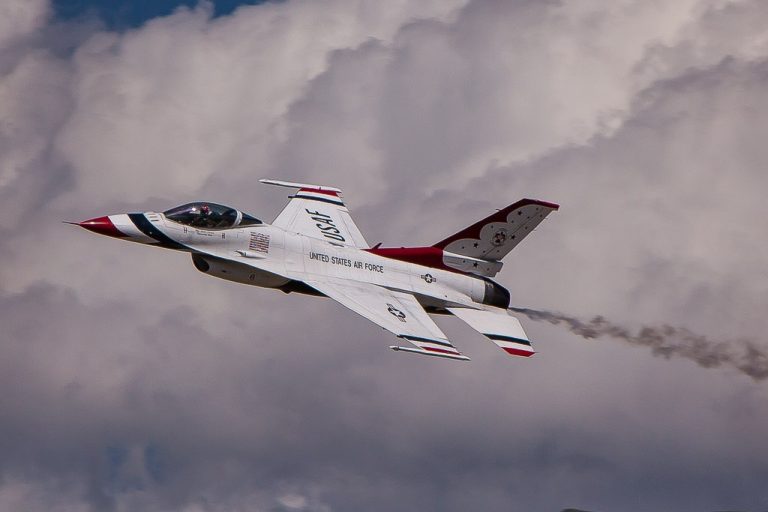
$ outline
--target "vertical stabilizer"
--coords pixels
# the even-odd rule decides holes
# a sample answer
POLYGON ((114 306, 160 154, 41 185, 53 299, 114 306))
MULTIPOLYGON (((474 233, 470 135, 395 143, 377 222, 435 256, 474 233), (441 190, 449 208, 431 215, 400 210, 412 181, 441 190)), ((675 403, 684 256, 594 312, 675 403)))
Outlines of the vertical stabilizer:
POLYGON ((495 213, 434 245, 448 253, 475 259, 496 262, 500 261, 540 224, 549 213, 558 210, 559 205, 543 201, 528 199, 523 199, 495 213))

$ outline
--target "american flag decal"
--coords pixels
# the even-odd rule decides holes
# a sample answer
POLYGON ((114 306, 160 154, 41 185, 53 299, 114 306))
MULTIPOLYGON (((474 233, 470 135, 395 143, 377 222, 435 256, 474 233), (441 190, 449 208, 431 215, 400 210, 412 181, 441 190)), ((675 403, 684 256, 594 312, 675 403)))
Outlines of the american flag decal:
POLYGON ((270 238, 269 234, 259 233, 251 233, 250 237, 249 248, 250 250, 264 253, 268 253, 270 238))

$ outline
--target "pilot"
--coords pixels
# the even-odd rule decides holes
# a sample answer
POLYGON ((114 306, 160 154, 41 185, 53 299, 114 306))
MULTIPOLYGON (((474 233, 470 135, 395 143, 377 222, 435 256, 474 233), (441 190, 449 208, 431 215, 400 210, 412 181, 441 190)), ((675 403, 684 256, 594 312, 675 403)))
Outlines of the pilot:
POLYGON ((211 210, 209 206, 205 204, 200 206, 200 213, 198 222, 198 226, 204 228, 209 228, 213 227, 214 222, 211 210))
POLYGON ((191 212, 195 214, 194 218, 191 220, 190 225, 200 228, 210 227, 211 219, 210 220, 211 211, 208 205, 203 204, 202 206, 192 208, 191 212))

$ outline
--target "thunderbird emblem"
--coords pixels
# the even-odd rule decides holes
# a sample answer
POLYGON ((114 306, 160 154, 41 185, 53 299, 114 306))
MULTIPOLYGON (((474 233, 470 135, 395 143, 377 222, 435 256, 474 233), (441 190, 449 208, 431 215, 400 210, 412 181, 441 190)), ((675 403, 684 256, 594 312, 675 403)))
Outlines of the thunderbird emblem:
POLYGON ((507 231, 504 229, 499 229, 493 236, 491 241, 494 246, 499 246, 504 245, 507 239, 507 231))

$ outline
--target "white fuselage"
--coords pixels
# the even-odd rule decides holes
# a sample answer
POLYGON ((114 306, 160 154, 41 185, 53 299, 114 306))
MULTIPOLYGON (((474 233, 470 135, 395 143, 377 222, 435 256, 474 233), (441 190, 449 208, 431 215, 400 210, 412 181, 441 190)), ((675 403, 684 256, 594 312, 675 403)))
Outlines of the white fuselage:
POLYGON ((525 198, 429 247, 370 247, 350 216, 338 189, 266 179, 265 183, 299 189, 271 225, 237 209, 210 202, 187 203, 161 213, 152 212, 109 215, 74 223, 92 232, 125 240, 190 253, 195 267, 201 272, 230 281, 277 290, 329 297, 407 342, 408 346, 393 345, 393 350, 460 360, 470 359, 455 347, 429 314, 452 314, 511 355, 529 357, 534 351, 519 321, 509 313, 510 292, 491 279, 502 267, 501 258, 558 205, 525 198))
MULTIPOLYGON (((149 212, 143 215, 155 229, 183 247, 171 247, 192 253, 198 269, 214 276, 246 284, 271 288, 281 288, 293 281, 303 282, 320 276, 342 279, 349 282, 371 283, 390 289, 414 294, 423 306, 437 309, 483 303, 487 282, 477 277, 384 257, 361 249, 290 232, 268 224, 263 224, 219 230, 196 228, 173 222, 160 213, 149 212)), ((114 223, 134 241, 163 246, 156 238, 150 237, 135 228, 127 215, 109 216, 114 223)))

